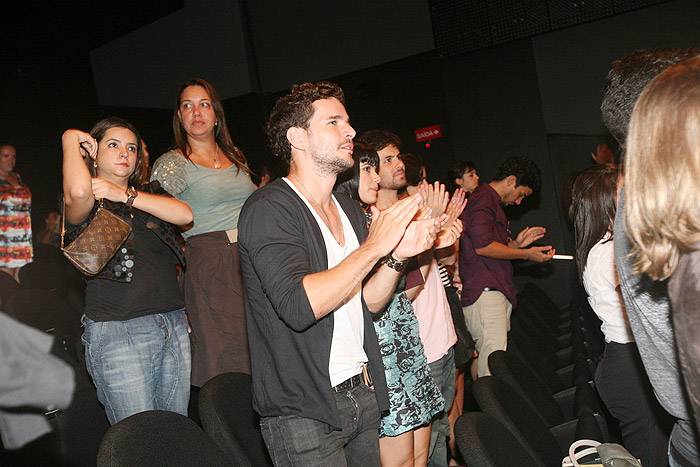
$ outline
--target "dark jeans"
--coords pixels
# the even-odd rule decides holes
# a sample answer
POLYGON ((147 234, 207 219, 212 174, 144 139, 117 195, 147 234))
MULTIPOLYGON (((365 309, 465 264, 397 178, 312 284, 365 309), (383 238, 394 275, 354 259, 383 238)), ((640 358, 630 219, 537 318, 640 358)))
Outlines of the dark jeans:
POLYGON ((263 418, 260 423, 263 436, 269 452, 275 466, 340 466, 380 466, 379 447, 379 435, 380 415, 374 391, 363 384, 347 391, 336 393, 335 398, 342 425, 342 430, 329 431, 329 426, 325 423, 315 420, 294 415, 263 418))
POLYGON ((454 346, 446 354, 438 360, 429 364, 430 370, 434 380, 440 389, 445 401, 445 410, 435 415, 432 421, 428 466, 431 467, 448 467, 447 450, 447 439, 450 435, 450 426, 448 418, 448 414, 454 400, 455 392, 455 379, 454 346))
POLYGON ((635 343, 621 344, 612 342, 607 344, 597 367, 595 378, 596 387, 601 398, 612 415, 618 420, 623 438, 622 443, 632 455, 642 460, 642 464, 649 467, 666 466, 668 461, 667 450, 669 433, 666 428, 667 416, 656 399, 644 368, 635 343))

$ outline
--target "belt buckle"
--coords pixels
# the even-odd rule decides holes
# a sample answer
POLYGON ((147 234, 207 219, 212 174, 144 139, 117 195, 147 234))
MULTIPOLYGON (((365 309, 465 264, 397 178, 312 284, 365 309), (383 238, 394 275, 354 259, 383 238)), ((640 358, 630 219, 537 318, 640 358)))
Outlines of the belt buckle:
POLYGON ((231 230, 226 230, 225 232, 227 236, 227 244, 230 245, 236 243, 237 243, 238 237, 238 229, 229 229, 231 230))
POLYGON ((362 375, 364 382, 368 388, 373 388, 373 383, 369 368, 367 363, 365 363, 362 368, 362 375))
POLYGON ((355 378, 355 376, 352 377, 344 381, 333 387, 334 392, 342 392, 352 388, 353 386, 353 378, 355 378))

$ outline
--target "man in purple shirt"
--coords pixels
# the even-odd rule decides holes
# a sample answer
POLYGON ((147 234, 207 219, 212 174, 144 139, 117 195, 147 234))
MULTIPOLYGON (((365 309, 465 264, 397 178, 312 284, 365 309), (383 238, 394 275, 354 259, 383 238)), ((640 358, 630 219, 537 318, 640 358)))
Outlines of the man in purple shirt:
POLYGON ((550 246, 528 246, 543 237, 546 230, 542 227, 528 227, 519 233, 515 240, 509 238, 508 222, 501 205, 521 204, 522 200, 540 188, 541 183, 540 170, 533 161, 525 157, 511 157, 502 164, 491 182, 477 187, 470 197, 462 218, 465 227, 460 239, 460 250, 459 270, 463 285, 461 300, 467 326, 475 341, 479 357, 477 361, 477 377, 490 375, 487 358, 494 350, 506 350, 511 311, 516 304, 517 289, 513 281, 513 270, 510 260, 521 259, 543 262, 551 259, 556 251, 550 246))

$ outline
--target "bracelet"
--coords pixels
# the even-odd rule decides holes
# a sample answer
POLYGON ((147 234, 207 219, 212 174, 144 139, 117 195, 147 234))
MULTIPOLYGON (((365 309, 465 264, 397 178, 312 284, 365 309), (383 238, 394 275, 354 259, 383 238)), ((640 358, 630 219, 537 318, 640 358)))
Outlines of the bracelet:
POLYGON ((525 260, 529 260, 529 249, 526 249, 526 256, 525 260))
POLYGON ((405 268, 409 260, 408 259, 401 261, 398 260, 393 257, 393 253, 392 253, 383 258, 381 262, 386 265, 390 268, 398 272, 402 272, 405 268))

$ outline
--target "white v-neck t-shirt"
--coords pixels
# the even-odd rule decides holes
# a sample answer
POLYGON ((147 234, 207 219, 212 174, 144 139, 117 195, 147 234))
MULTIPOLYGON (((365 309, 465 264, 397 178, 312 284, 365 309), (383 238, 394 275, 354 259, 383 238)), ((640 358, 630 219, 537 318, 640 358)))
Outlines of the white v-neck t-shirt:
MULTIPOLYGON (((361 283, 355 292, 340 307, 333 311, 334 325, 329 364, 329 373, 332 386, 336 386, 351 377, 361 373, 362 367, 368 360, 363 346, 364 338, 364 322, 361 298, 361 283)), ((333 195, 332 199, 340 215, 345 243, 344 247, 339 245, 329 229, 315 210, 310 200, 299 191, 293 183, 285 177, 285 181, 305 203, 313 215, 323 235, 327 253, 328 269, 335 267, 359 247, 359 242, 349 219, 333 195)))

